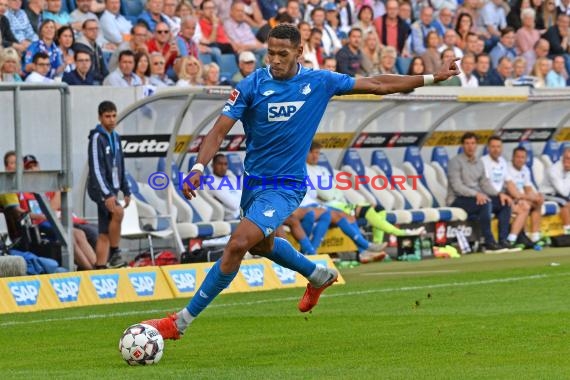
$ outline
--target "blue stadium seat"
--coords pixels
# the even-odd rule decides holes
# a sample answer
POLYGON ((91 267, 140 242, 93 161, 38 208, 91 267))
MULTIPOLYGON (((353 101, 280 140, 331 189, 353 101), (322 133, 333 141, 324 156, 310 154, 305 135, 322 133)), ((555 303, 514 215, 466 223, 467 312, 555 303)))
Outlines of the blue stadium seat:
POLYGON ((331 164, 326 156, 322 151, 319 156, 318 163, 319 166, 322 166, 326 168, 331 175, 334 175, 334 171, 331 164))
POLYGON ((229 80, 239 69, 238 65, 236 61, 236 56, 233 54, 221 54, 220 71, 220 79, 225 78, 229 80))
POLYGON ((432 207, 436 207, 440 206, 428 185, 425 175, 424 170, 424 165, 419 148, 415 146, 409 146, 405 149, 404 158, 404 162, 407 162, 414 167, 416 173, 420 176, 420 181, 426 189, 430 194, 433 200, 432 207))
POLYGON ((557 141, 553 140, 548 140, 545 144, 543 150, 542 155, 547 157, 550 161, 551 164, 555 163, 559 160, 560 156, 560 145, 557 141))
POLYGON ((559 151, 559 157, 562 157, 565 149, 568 148, 570 148, 570 142, 564 142, 560 144, 559 151))
POLYGON ((446 175, 448 171, 448 167, 449 157, 447 151, 444 147, 438 146, 433 148, 432 152, 431 161, 436 163, 444 170, 444 171, 446 175))
POLYGON ((241 158, 239 154, 235 153, 229 153, 226 155, 228 162, 228 168, 234 175, 238 177, 242 177, 243 176, 245 172, 243 163, 241 158))
POLYGON ((463 148, 461 145, 459 148, 458 146, 457 153, 458 155, 462 153, 463 153, 463 148))
POLYGON ((398 57, 395 64, 397 72, 402 75, 406 75, 408 73, 409 67, 412 61, 412 58, 408 58, 398 57))
POLYGON ((145 7, 145 3, 141 0, 121 0, 121 8, 120 13, 126 17, 134 26, 140 14, 144 11, 145 7))
POLYGON ((152 229, 156 231, 161 231, 169 229, 170 224, 167 217, 161 217, 159 213, 145 198, 143 194, 141 194, 137 181, 128 173, 126 173, 126 178, 129 184, 132 196, 133 196, 138 200, 154 210, 156 213, 156 224, 152 229))

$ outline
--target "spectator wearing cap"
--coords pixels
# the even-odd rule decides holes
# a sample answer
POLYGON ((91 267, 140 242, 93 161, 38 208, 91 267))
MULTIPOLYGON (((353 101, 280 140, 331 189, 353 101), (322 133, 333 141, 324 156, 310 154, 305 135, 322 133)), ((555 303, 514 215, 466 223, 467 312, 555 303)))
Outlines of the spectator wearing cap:
MULTIPOLYGON (((336 4, 332 3, 326 3, 323 8, 325 9, 326 13, 325 15, 327 24, 331 26, 331 28, 335 31, 338 38, 344 46, 348 41, 348 37, 347 33, 344 28, 341 27, 340 21, 338 13, 336 4)), ((376 33, 374 29, 374 36, 376 33)))
POLYGON ((376 31, 380 41, 383 46, 389 46, 397 50, 399 55, 404 55, 408 53, 405 50, 406 42, 410 33, 410 26, 403 19, 399 17, 399 8, 400 6, 397 0, 387 0, 386 5, 386 14, 374 20, 376 31))
POLYGON ((256 57, 252 52, 248 51, 244 51, 240 53, 238 67, 239 65, 239 71, 233 75, 232 80, 236 84, 253 72, 255 71, 256 63, 256 57))
POLYGON ((362 30, 358 28, 353 28, 349 33, 349 43, 339 50, 336 55, 337 65, 337 72, 355 77, 362 74, 362 54, 360 49, 362 38, 362 30))
POLYGON ((507 27, 501 30, 501 36, 500 40, 494 48, 489 53, 491 60, 492 67, 496 68, 498 67, 499 59, 503 57, 506 57, 512 60, 517 57, 517 53, 515 47, 515 33, 513 27, 507 27))
POLYGON ((258 62, 263 62, 265 56, 267 52, 267 47, 256 39, 251 27, 246 22, 245 4, 241 2, 235 2, 231 4, 230 18, 224 22, 224 28, 235 52, 239 54, 243 51, 249 51, 255 54, 258 62))
POLYGON ((84 51, 79 51, 75 53, 75 63, 76 67, 73 71, 64 73, 62 81, 70 85, 76 85, 89 86, 94 85, 94 80, 93 75, 90 69, 91 67, 91 58, 90 54, 84 51))
POLYGON ((26 78, 25 82, 30 83, 42 83, 49 84, 55 81, 47 76, 50 70, 51 65, 49 60, 49 56, 43 52, 39 52, 34 56, 32 64, 33 70, 26 78))

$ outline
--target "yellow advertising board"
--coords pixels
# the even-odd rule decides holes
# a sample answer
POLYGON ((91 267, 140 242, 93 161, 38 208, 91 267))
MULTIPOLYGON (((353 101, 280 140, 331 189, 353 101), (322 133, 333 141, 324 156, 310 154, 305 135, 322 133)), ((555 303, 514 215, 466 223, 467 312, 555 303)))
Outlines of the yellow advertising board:
MULTIPOLYGON (((461 137, 468 131, 434 131, 425 142, 424 146, 446 146, 461 145, 461 137)), ((494 134, 494 130, 477 130, 473 131, 478 137, 480 143, 484 143, 494 134)))
MULTIPOLYGON (((318 254, 329 254, 343 252, 354 252, 358 250, 358 249, 352 240, 345 235, 337 226, 333 228, 329 228, 319 247, 317 251, 318 254)), ((289 233, 287 233, 287 240, 298 250, 301 248, 297 240, 289 233)))
POLYGON ((340 149, 349 148, 350 144, 355 136, 355 134, 350 132, 346 133, 323 132, 316 134, 314 140, 321 144, 324 149, 340 149))

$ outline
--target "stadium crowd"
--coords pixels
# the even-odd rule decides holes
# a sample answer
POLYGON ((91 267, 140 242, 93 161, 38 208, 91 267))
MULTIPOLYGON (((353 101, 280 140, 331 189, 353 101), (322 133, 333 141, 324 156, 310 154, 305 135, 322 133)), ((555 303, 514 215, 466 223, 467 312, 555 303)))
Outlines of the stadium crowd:
POLYGON ((303 65, 317 69, 333 70, 355 76, 368 76, 378 74, 428 74, 436 72, 446 57, 460 58, 461 75, 439 85, 471 87, 484 86, 526 86, 555 88, 569 86, 570 54, 568 37, 570 24, 570 0, 436 0, 432 1, 382 0, 191 0, 123 0, 0 0, 0 81, 48 83, 55 80, 74 85, 145 86, 184 86, 233 85, 263 64, 269 29, 280 23, 295 23, 301 32, 304 48, 303 65))

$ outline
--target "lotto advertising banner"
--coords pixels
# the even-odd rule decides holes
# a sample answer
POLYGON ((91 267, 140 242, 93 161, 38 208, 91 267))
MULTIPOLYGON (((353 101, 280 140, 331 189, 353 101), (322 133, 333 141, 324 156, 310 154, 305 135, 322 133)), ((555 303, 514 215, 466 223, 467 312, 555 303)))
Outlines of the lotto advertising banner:
MULTIPOLYGON (((256 291, 295 287, 305 287, 307 283, 304 277, 267 259, 254 259, 250 260, 244 260, 236 277, 232 283, 223 293, 232 293, 256 291)), ((189 264, 169 266, 161 267, 175 298, 188 298, 193 296, 205 278, 206 274, 213 265, 213 263, 204 263, 202 264, 189 264)), ((327 254, 307 257, 311 260, 322 266, 334 268, 334 264, 327 254)), ((338 284, 345 284, 343 278, 339 275, 338 284)))

